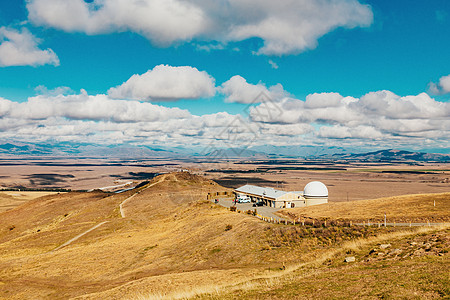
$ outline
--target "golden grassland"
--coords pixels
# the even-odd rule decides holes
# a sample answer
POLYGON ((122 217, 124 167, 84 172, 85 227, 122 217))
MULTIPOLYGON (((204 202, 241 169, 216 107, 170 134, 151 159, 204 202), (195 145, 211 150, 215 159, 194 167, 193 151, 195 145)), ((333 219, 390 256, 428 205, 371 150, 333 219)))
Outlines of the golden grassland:
MULTIPOLYGON (((422 228, 411 231, 402 231, 344 243, 342 247, 334 249, 307 263, 294 266, 271 276, 261 276, 245 282, 224 288, 209 286, 195 294, 183 293, 174 294, 169 297, 180 299, 186 296, 195 299, 346 299, 350 298, 375 299, 435 299, 448 298, 450 294, 450 280, 449 273, 450 261, 448 255, 450 249, 449 226, 443 226, 439 228, 422 228), (345 257, 355 257, 355 263, 345 263, 345 257)), ((159 295, 151 295, 139 299, 157 299, 159 295)))
MULTIPOLYGON (((137 191, 130 191, 120 194, 110 194, 101 192, 56 194, 32 200, 17 208, 0 214, 0 298, 11 299, 70 299, 114 299, 210 297, 217 298, 260 298, 261 282, 270 282, 269 290, 278 289, 286 276, 308 273, 323 272, 322 264, 328 259, 339 261, 343 250, 359 251, 371 243, 418 235, 423 230, 427 234, 437 230, 448 237, 447 229, 412 229, 359 227, 323 227, 319 228, 268 224, 248 215, 232 212, 205 200, 207 193, 227 190, 213 182, 188 173, 172 173, 157 177, 124 205, 126 219, 120 216, 119 205, 137 191), (92 227, 106 221, 106 223, 67 246, 55 251, 62 244, 92 227)), ((284 296, 279 297, 295 298, 295 294, 284 296)), ((332 268, 341 266, 335 263, 332 268)))
POLYGON ((352 220, 358 222, 368 221, 375 222, 384 222, 384 213, 386 213, 388 222, 403 222, 407 223, 412 222, 450 222, 450 191, 449 193, 409 195, 366 200, 331 203, 301 208, 287 209, 278 212, 282 215, 293 219, 306 218, 322 218, 352 220))
POLYGON ((28 201, 44 196, 57 194, 57 192, 34 191, 0 191, 0 213, 14 208, 23 204, 28 201))

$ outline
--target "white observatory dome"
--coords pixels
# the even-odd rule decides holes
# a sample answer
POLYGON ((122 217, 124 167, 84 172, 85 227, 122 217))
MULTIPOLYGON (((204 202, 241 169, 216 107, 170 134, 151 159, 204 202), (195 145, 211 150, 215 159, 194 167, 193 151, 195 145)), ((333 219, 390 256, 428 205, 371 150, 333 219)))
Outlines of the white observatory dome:
POLYGON ((328 190, 326 186, 322 182, 316 181, 314 181, 307 184, 304 189, 304 196, 307 197, 328 197, 328 190))

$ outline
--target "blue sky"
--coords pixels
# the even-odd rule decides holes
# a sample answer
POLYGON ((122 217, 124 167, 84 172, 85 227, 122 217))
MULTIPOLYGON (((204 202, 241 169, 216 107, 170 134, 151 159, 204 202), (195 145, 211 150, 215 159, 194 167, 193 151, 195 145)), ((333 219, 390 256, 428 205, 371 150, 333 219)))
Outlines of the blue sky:
POLYGON ((209 144, 219 138, 213 134, 222 130, 239 115, 268 140, 259 140, 257 144, 268 144, 275 139, 285 145, 341 145, 351 149, 397 148, 447 153, 449 148, 450 88, 447 78, 450 74, 450 1, 382 1, 328 0, 319 5, 313 1, 280 1, 275 4, 264 0, 239 2, 231 0, 213 2, 205 1, 171 1, 172 7, 159 0, 146 0, 144 9, 134 7, 133 1, 115 0, 94 1, 68 0, 0 1, 0 97, 6 104, 0 107, 2 140, 34 141, 78 141, 100 144, 113 142, 141 145, 160 145, 209 144), (269 95, 272 102, 283 111, 283 117, 257 120, 254 109, 263 105, 253 101, 260 91, 269 95), (92 114, 88 110, 100 111, 108 106, 109 101, 127 111, 127 116, 92 114), (102 96, 109 98, 94 108, 85 104, 88 98, 96 99, 102 96), (74 102, 87 109, 75 116, 69 113, 74 102), (13 42, 14 49, 6 49, 13 33, 23 37, 13 42), (131 109, 156 114, 141 118, 131 109), (142 76, 162 65, 161 71, 153 76, 142 76), (128 81, 133 75, 140 76, 140 83, 128 81), (19 118, 18 109, 29 111, 28 115, 19 118), (250 103, 254 107, 248 115, 244 110, 250 103), (43 107, 39 101, 45 102, 46 112, 36 112, 43 107), (121 86, 113 96, 109 89, 121 86), (166 81, 173 84, 163 91, 166 81), (129 17, 120 12, 128 9, 129 17), (158 85, 155 78, 162 78, 158 85), (35 128, 47 128, 41 132, 35 128))

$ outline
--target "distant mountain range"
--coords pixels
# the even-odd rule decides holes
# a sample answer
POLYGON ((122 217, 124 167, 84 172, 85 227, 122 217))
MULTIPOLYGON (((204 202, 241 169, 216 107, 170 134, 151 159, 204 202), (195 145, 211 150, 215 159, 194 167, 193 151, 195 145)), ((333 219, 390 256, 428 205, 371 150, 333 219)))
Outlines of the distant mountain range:
POLYGON ((238 158, 251 159, 303 158, 312 159, 356 161, 385 162, 450 162, 450 154, 439 154, 390 149, 363 153, 351 153, 348 149, 333 147, 293 146, 261 146, 241 149, 237 148, 222 149, 216 150, 206 153, 198 153, 191 149, 169 148, 168 149, 154 148, 147 146, 121 145, 102 146, 87 144, 66 143, 44 144, 23 143, 17 142, 12 142, 0 144, 0 155, 5 156, 43 156, 94 157, 147 158, 186 158, 209 159, 234 159, 238 158))
POLYGON ((446 154, 425 153, 421 152, 413 152, 401 150, 389 149, 387 150, 383 150, 372 152, 357 154, 334 154, 332 157, 336 159, 350 160, 367 161, 380 162, 407 161, 430 162, 450 162, 450 155, 446 154))
POLYGON ((176 157, 182 155, 174 151, 148 147, 144 146, 121 145, 105 146, 100 146, 88 144, 65 143, 45 144, 19 143, 6 143, 4 144, 0 144, 0 155, 27 156, 72 156, 95 157, 110 157, 133 158, 156 157, 176 157))

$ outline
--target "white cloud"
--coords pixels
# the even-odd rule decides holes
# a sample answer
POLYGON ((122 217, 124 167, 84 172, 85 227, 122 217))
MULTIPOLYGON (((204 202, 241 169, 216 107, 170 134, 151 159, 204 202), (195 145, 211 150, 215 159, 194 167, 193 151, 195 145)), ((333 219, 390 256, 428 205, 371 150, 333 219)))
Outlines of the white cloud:
POLYGON ((429 92, 432 94, 438 95, 441 94, 446 94, 450 93, 450 75, 448 75, 440 78, 438 83, 437 84, 432 82, 429 85, 429 92))
POLYGON ((195 0, 96 0, 90 4, 80 0, 29 0, 27 5, 30 20, 35 24, 49 26, 71 32, 76 31, 92 34, 126 31, 131 31, 141 34, 156 44, 167 45, 181 41, 190 41, 194 39, 201 41, 237 42, 256 37, 262 39, 264 43, 263 47, 257 50, 257 54, 280 55, 296 53, 315 48, 320 37, 339 27, 349 28, 369 26, 372 22, 373 15, 370 7, 355 0, 304 0, 300 1, 284 0, 277 1, 269 0, 227 0, 221 1, 195 0))
POLYGON ((50 49, 42 50, 38 48, 39 40, 35 37, 25 28, 20 31, 4 27, 0 27, 0 67, 11 66, 38 66, 47 64, 51 64, 57 66, 59 65, 59 60, 55 53, 50 49))
POLYGON ((277 63, 272 60, 270 60, 268 61, 272 68, 274 69, 278 69, 279 67, 277 63))
POLYGON ((277 101, 286 96, 287 96, 287 92, 283 88, 281 84, 274 85, 268 88, 262 83, 259 83, 255 85, 248 83, 245 78, 238 75, 235 75, 227 81, 222 84, 218 89, 220 93, 226 95, 226 102, 234 102, 247 104, 256 103, 262 102, 268 100, 273 101, 277 101))
POLYGON ((195 99, 205 97, 212 97, 215 93, 215 81, 208 73, 189 66, 175 67, 164 65, 159 65, 141 75, 134 75, 123 84, 109 90, 108 93, 112 98, 125 99, 131 99, 157 101, 171 101, 181 99, 195 99))
POLYGON ((357 26, 369 26, 374 18, 369 6, 363 5, 355 0, 347 0, 337 1, 333 0, 317 1, 312 0, 294 1, 287 0, 281 1, 266 0, 262 1, 244 1, 234 0, 230 2, 235 10, 237 17, 228 35, 229 40, 238 41, 253 37, 260 37, 264 42, 264 46, 258 50, 258 54, 279 55, 302 52, 317 47, 317 39, 338 27, 353 28, 357 26))
POLYGON ((29 0, 27 6, 30 20, 35 24, 49 26, 71 32, 84 32, 88 34, 98 34, 111 32, 132 31, 143 35, 156 44, 167 45, 176 41, 189 41, 207 26, 206 19, 201 8, 187 1, 168 0, 98 0, 88 3, 82 0, 29 0))
POLYGON ((84 90, 82 93, 77 95, 63 95, 51 96, 41 95, 30 98, 25 102, 19 103, 6 100, 0 101, 0 112, 5 116, 17 119, 32 120, 43 120, 54 117, 58 117, 73 120, 107 121, 116 122, 148 122, 165 121, 171 119, 175 119, 186 118, 191 116, 188 111, 175 108, 168 108, 148 103, 144 103, 136 101, 117 100, 113 100, 104 95, 88 95, 84 90))
POLYGON ((317 124, 319 128, 319 137, 330 138, 356 138, 367 139, 372 138, 376 139, 383 137, 387 140, 398 136, 411 137, 423 137, 436 138, 450 136, 450 103, 436 101, 424 93, 414 96, 400 97, 388 91, 380 91, 366 94, 359 99, 348 97, 343 97, 336 93, 310 94, 305 101, 290 98, 286 98, 276 104, 281 113, 275 114, 270 112, 264 113, 267 108, 263 105, 250 108, 252 121, 276 124, 317 124))
POLYGON ((373 127, 367 126, 359 126, 352 128, 347 127, 339 125, 334 126, 324 126, 319 129, 319 136, 326 138, 333 138, 342 139, 349 138, 372 139, 379 139, 385 137, 380 131, 373 127))

